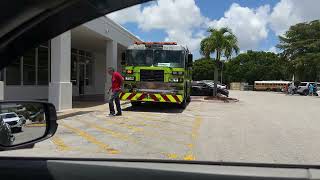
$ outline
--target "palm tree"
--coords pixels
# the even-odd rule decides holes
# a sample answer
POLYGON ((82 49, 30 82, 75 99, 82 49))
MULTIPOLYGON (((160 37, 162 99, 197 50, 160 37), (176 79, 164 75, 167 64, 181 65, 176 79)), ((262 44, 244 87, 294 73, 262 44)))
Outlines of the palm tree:
POLYGON ((210 54, 215 53, 216 55, 216 67, 214 71, 214 90, 213 95, 216 96, 217 94, 218 72, 218 65, 220 62, 222 56, 224 56, 228 59, 230 59, 234 51, 234 53, 238 54, 239 52, 238 42, 236 37, 229 28, 223 28, 217 29, 213 28, 209 28, 208 31, 210 33, 209 36, 203 39, 200 44, 200 54, 204 55, 206 58, 210 58, 210 54))

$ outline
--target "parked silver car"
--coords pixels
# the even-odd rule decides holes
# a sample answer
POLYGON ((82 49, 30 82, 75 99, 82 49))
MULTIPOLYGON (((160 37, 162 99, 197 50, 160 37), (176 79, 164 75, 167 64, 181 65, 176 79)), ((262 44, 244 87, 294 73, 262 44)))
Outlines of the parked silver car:
POLYGON ((23 121, 15 112, 8 112, 10 113, 6 113, 0 114, 0 115, 5 123, 6 123, 10 126, 11 130, 15 131, 20 132, 22 131, 23 121))
MULTIPOLYGON (((212 80, 204 80, 200 81, 203 82, 207 84, 210 84, 210 86, 214 86, 214 81, 212 80)), ((218 82, 217 87, 223 89, 227 89, 227 86, 224 84, 219 83, 218 82)))
MULTIPOLYGON (((314 87, 315 85, 315 83, 313 82, 301 82, 298 87, 297 92, 297 93, 301 95, 305 95, 305 96, 309 94, 309 86, 311 83, 314 87)), ((318 88, 320 87, 320 83, 316 83, 316 84, 318 88)))

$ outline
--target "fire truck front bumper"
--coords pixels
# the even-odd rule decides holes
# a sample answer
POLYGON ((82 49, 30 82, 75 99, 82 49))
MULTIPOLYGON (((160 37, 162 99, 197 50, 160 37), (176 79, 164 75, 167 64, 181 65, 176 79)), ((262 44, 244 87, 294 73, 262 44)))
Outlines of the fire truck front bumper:
POLYGON ((177 94, 158 93, 146 92, 124 92, 120 94, 120 99, 126 101, 133 101, 152 102, 164 102, 175 103, 179 104, 183 102, 183 95, 177 94))

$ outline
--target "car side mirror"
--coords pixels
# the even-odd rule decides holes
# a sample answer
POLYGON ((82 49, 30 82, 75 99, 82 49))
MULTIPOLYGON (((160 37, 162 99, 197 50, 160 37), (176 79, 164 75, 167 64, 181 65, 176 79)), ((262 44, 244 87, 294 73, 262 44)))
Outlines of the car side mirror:
POLYGON ((121 65, 125 65, 126 59, 126 54, 123 52, 121 55, 121 65))
POLYGON ((188 66, 191 67, 192 67, 193 63, 193 55, 192 54, 188 54, 188 66))
POLYGON ((28 148, 33 147, 35 143, 42 141, 51 137, 55 134, 58 126, 56 121, 57 119, 56 111, 54 105, 50 103, 31 101, 2 101, 0 104, 0 151, 18 149, 28 148))

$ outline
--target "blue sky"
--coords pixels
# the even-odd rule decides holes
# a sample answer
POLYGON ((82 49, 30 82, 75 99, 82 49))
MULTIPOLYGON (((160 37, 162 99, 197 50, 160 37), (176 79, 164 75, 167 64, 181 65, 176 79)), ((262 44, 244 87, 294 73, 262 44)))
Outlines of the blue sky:
POLYGON ((206 30, 209 27, 213 27, 218 28, 227 26, 232 29, 238 38, 240 48, 242 52, 250 49, 255 50, 263 50, 267 51, 278 52, 275 46, 278 42, 278 35, 282 35, 290 26, 297 23, 316 19, 320 19, 320 15, 318 8, 320 5, 320 1, 314 0, 307 0, 303 1, 299 0, 162 0, 155 2, 151 2, 115 12, 108 16, 145 41, 176 41, 181 44, 188 46, 194 54, 196 58, 200 58, 199 49, 199 42, 207 35, 206 30))

